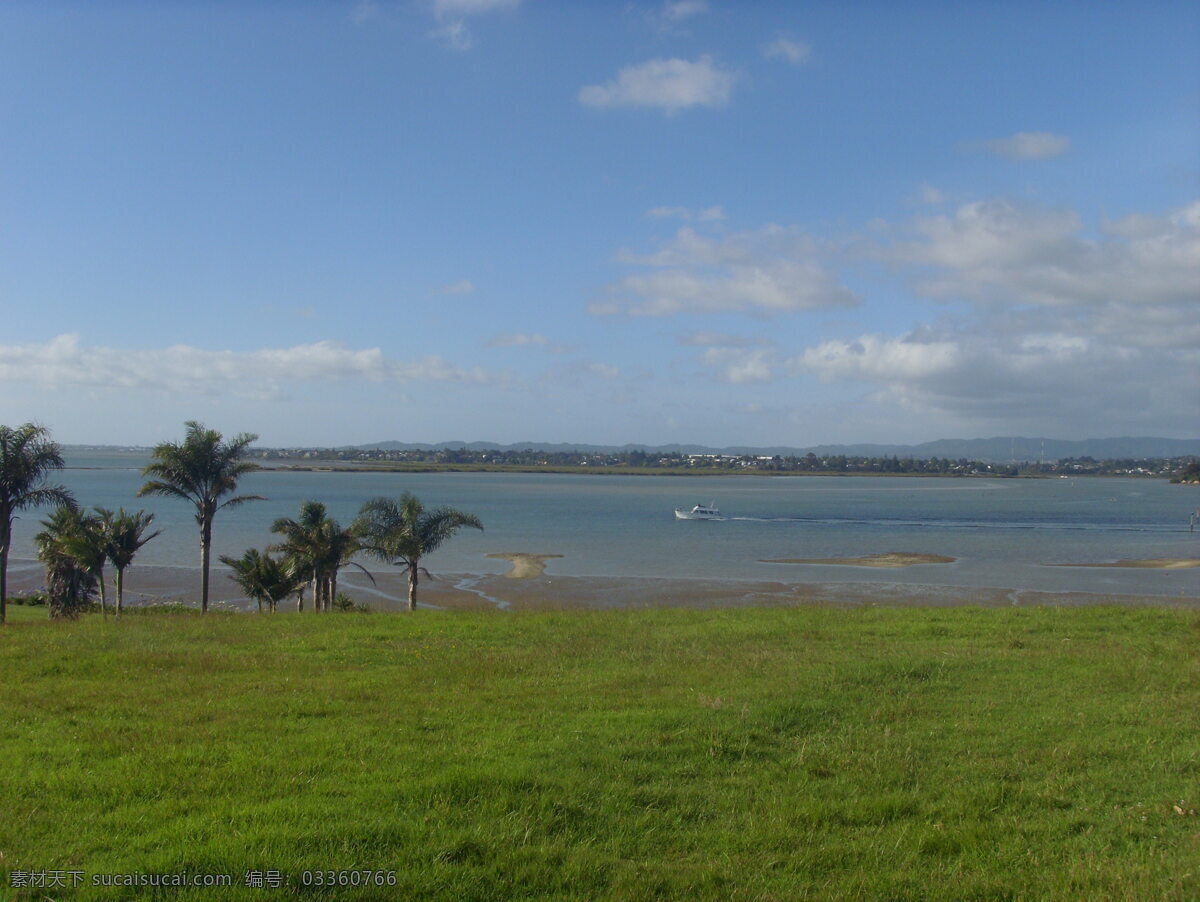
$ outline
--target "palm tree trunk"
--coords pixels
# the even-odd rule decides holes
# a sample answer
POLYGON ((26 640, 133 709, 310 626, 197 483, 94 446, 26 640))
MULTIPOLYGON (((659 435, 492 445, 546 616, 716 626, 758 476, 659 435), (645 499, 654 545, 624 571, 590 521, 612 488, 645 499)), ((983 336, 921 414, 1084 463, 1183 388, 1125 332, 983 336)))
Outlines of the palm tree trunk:
POLYGON ((116 618, 120 619, 123 609, 123 568, 118 568, 115 582, 116 590, 116 618))
POLYGON ((297 591, 297 612, 302 613, 304 609, 304 594, 305 588, 302 584, 297 591))
POLYGON ((6 622, 6 609, 7 601, 6 597, 7 587, 7 569, 9 550, 9 544, 7 530, 5 530, 5 535, 0 538, 0 625, 6 622))
POLYGON ((202 614, 207 614, 209 594, 209 574, 211 550, 211 518, 201 524, 201 606, 202 614))
POLYGON ((6 507, 0 514, 0 626, 6 622, 7 600, 7 570, 10 547, 11 543, 12 517, 11 511, 6 507))
POLYGON ((416 563, 409 566, 408 575, 408 610, 411 612, 416 610, 417 596, 418 575, 416 563))
POLYGON ((331 606, 336 601, 337 571, 335 568, 329 576, 329 597, 331 606))
POLYGON ((108 612, 107 609, 105 583, 104 578, 103 567, 101 567, 98 574, 99 591, 102 614, 106 620, 108 612))
POLYGON ((322 609, 321 604, 321 597, 319 577, 314 570, 313 581, 313 603, 314 613, 320 613, 322 609))

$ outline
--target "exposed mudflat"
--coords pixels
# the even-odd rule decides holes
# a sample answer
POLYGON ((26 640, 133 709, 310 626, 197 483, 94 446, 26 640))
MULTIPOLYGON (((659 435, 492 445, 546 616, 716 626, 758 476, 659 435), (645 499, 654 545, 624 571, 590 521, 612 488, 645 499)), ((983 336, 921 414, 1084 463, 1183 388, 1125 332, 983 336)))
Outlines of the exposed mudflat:
POLYGON ((765 563, 811 564, 884 568, 900 568, 923 564, 942 564, 955 562, 956 558, 935 554, 903 552, 890 552, 879 554, 841 558, 790 558, 761 560, 765 563))
MULTIPOLYGON (((1139 595, 1112 593, 1039 591, 1001 587, 978 587, 888 582, 883 571, 880 581, 866 582, 655 578, 608 576, 561 576, 541 570, 534 576, 515 578, 510 574, 470 574, 438 572, 420 582, 418 609, 525 611, 529 610, 591 610, 621 608, 820 604, 946 607, 957 606, 1095 605, 1162 606, 1200 609, 1200 596, 1194 590, 1174 595, 1139 595)), ((134 565, 127 574, 125 604, 141 604, 167 601, 197 604, 200 572, 195 568, 134 565)), ((376 583, 354 571, 344 571, 339 580, 338 590, 377 611, 398 611, 406 609, 407 581, 400 568, 372 570, 376 583)), ((253 612, 257 608, 221 567, 212 571, 212 607, 253 612)), ((44 569, 36 562, 16 561, 9 574, 10 597, 44 588, 44 569)), ((550 555, 516 555, 535 572, 550 555)), ((295 612, 296 602, 292 598, 280 604, 280 612, 295 612)), ((311 611, 311 598, 307 599, 304 613, 311 611)))
POLYGON ((1161 558, 1159 559, 1123 560, 1112 562, 1088 563, 1068 563, 1051 565, 1062 567, 1112 568, 1167 569, 1187 569, 1200 567, 1200 559, 1172 558, 1161 558))

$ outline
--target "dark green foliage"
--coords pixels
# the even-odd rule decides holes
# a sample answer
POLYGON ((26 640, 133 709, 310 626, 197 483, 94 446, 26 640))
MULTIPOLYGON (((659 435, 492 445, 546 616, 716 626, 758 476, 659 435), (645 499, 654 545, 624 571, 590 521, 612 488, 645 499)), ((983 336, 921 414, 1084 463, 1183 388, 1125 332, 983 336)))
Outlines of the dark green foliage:
POLYGON ((1182 469, 1170 480, 1174 483, 1196 483, 1200 482, 1200 458, 1193 458, 1186 462, 1182 469))
POLYGON ((74 504, 71 494, 64 486, 48 483, 49 473, 64 466, 60 445, 50 440, 46 428, 29 423, 19 427, 0 426, 0 625, 6 620, 8 555, 11 547, 13 522, 18 512, 40 506, 74 504))
MULTIPOLYGON (((74 618, 89 610, 97 589, 98 582, 95 567, 93 522, 76 507, 64 505, 56 508, 42 524, 44 529, 35 536, 38 557, 45 567, 49 614, 52 619, 74 618)), ((98 560, 103 561, 102 550, 98 560)))
POLYGON ((135 513, 128 513, 122 506, 116 514, 101 508, 96 508, 105 524, 104 535, 105 540, 104 547, 106 557, 116 570, 116 610, 119 617, 123 610, 123 584, 125 570, 131 565, 136 554, 144 545, 159 535, 160 531, 146 534, 154 519, 154 514, 140 510, 135 513))
POLYGON ((464 527, 482 530, 483 526, 478 517, 449 507, 427 510, 422 502, 411 493, 406 492, 397 500, 380 497, 364 503, 351 529, 358 539, 361 550, 385 562, 404 567, 407 571, 409 610, 415 611, 421 559, 435 550, 464 527))
POLYGON ((10 596, 6 601, 10 605, 37 607, 46 606, 49 600, 47 594, 42 592, 34 592, 26 595, 16 596, 10 596))
POLYGON ((183 443, 164 442, 155 447, 152 462, 143 469, 143 475, 153 477, 142 486, 137 494, 173 497, 187 501, 195 507, 201 539, 201 611, 208 611, 209 579, 213 520, 217 511, 262 498, 255 495, 229 496, 236 491, 240 477, 258 468, 257 464, 243 459, 250 444, 258 438, 254 434, 239 434, 226 443, 221 434, 195 421, 188 421, 183 443))
POLYGON ((339 593, 334 599, 332 605, 333 610, 341 612, 368 613, 372 612, 370 606, 364 603, 355 603, 351 597, 344 593, 339 593))
POLYGON ((284 558, 274 558, 268 553, 261 553, 254 549, 248 549, 240 559, 222 555, 220 561, 232 569, 232 579, 257 603, 260 614, 265 603, 270 613, 275 613, 279 602, 294 593, 304 581, 304 574, 284 558))
POLYGON ((374 582, 374 577, 352 559, 361 547, 357 537, 350 529, 344 529, 338 521, 327 516, 325 504, 311 500, 302 503, 298 519, 278 518, 272 526, 272 532, 283 536, 285 541, 273 546, 270 550, 282 551, 295 572, 312 584, 314 611, 328 611, 337 593, 337 579, 339 571, 346 566, 355 566, 374 582))

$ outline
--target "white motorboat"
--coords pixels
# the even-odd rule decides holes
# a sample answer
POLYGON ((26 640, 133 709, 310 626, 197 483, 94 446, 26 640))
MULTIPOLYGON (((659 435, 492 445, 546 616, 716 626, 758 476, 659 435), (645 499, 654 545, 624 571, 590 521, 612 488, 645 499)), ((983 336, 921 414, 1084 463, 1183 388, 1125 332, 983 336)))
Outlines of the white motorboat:
POLYGON ((686 520, 720 520, 724 518, 713 502, 709 506, 699 505, 695 505, 691 510, 675 509, 675 515, 677 519, 686 520))

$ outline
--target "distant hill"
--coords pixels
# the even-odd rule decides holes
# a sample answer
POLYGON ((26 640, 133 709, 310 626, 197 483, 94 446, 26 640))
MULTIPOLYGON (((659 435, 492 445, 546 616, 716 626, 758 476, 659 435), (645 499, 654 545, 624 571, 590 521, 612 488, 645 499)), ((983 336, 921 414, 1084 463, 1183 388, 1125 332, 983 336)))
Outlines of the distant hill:
POLYGON ((821 445, 809 447, 772 446, 764 447, 734 446, 719 448, 700 445, 671 444, 655 446, 628 444, 620 446, 564 443, 522 442, 507 444, 455 441, 430 444, 387 441, 347 447, 354 450, 420 450, 517 451, 527 449, 548 453, 559 452, 608 453, 640 450, 650 453, 713 453, 761 455, 802 456, 810 452, 822 457, 836 455, 872 457, 894 456, 927 459, 932 457, 993 462, 1052 460, 1075 457, 1091 457, 1098 460, 1160 458, 1200 455, 1200 439, 1175 439, 1151 437, 1130 437, 1077 440, 1017 437, 996 437, 983 439, 944 439, 913 445, 885 444, 821 445))

